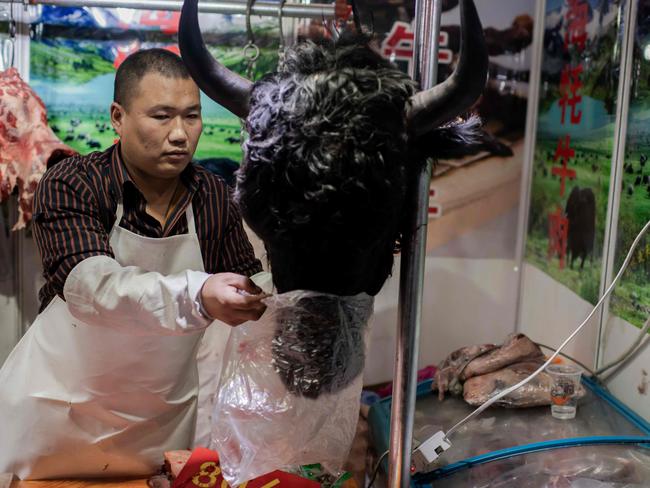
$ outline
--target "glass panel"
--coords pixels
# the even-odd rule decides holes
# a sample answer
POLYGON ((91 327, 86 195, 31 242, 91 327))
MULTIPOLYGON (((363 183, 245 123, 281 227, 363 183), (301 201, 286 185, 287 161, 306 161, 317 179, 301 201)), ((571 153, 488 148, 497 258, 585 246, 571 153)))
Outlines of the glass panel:
POLYGON ((567 448, 535 453, 509 458, 468 469, 448 478, 438 480, 432 485, 438 488, 508 488, 512 487, 523 488, 557 487, 570 488, 642 488, 650 485, 650 450, 643 448, 620 445, 610 446, 588 446, 567 448))
MULTIPOLYGON (((650 37, 648 33, 650 26, 650 0, 638 0, 638 7, 636 31, 634 38, 632 87, 631 89, 623 171, 622 191, 618 216, 616 251, 614 273, 619 269, 636 235, 650 218, 650 164, 646 161, 650 153, 650 127, 648 123, 650 104, 650 37)), ((650 238, 646 235, 638 248, 622 281, 618 286, 611 301, 611 312, 639 328, 647 318, 650 311, 650 238)))
MULTIPOLYGON (((523 408, 491 408, 464 425, 450 437, 452 447, 427 469, 430 471, 477 456, 500 450, 542 442, 574 438, 583 438, 595 436, 632 436, 647 437, 647 431, 639 428, 601 396, 584 386, 584 396, 579 400, 575 420, 558 420, 552 417, 550 406, 523 408)), ((416 441, 423 442, 438 431, 446 431, 475 409, 458 397, 448 396, 442 401, 438 400, 437 394, 424 394, 418 397, 415 408, 413 437, 416 441)), ((497 472, 503 472, 512 467, 520 466, 525 457, 519 456, 489 463, 448 479, 450 483, 441 486, 489 487, 491 478, 485 474, 493 468, 497 472), (451 480, 482 482, 487 484, 454 484, 451 480), (469 473, 480 473, 481 477, 469 473)), ((381 453, 388 447, 390 403, 383 402, 371 408, 369 419, 371 435, 376 452, 381 453)), ((557 456, 569 449, 549 451, 557 456)), ((586 452, 590 457, 596 448, 590 447, 586 452)), ((504 484, 494 486, 521 486, 504 484)), ((530 485, 538 488, 548 485, 530 485)), ((435 485, 445 482, 436 480, 435 485)))
POLYGON ((525 260, 592 304, 598 300, 615 123, 616 103, 620 57, 621 2, 608 2, 549 0, 546 4, 546 22, 540 92, 538 123, 525 260))
MULTIPOLYGON (((650 0, 638 0, 636 23, 633 27, 634 31, 630 101, 628 108, 624 160, 620 161, 621 181, 618 220, 614 222, 616 237, 612 276, 617 273, 635 237, 650 218, 650 163, 646 162, 649 155, 650 133, 648 118, 650 103, 650 0)), ((650 403, 647 396, 650 389, 650 348, 643 346, 630 355, 632 344, 641 339, 639 329, 648 318, 650 311, 650 238, 647 234, 642 239, 622 279, 613 293, 602 339, 601 366, 609 364, 627 352, 627 359, 620 367, 608 370, 605 375, 613 373, 608 384, 612 391, 646 419, 650 419, 650 403)))
MULTIPOLYGON (((499 342, 515 328, 518 278, 515 261, 529 73, 531 60, 535 1, 501 0, 496 10, 492 0, 475 0, 490 55, 489 80, 482 97, 472 109, 481 116, 486 130, 495 139, 489 149, 461 159, 438 161, 430 189, 426 269, 424 279, 424 300, 419 367, 434 364, 441 360, 452 350, 470 342, 499 342)), ((361 20, 377 37, 377 46, 384 57, 393 61, 406 71, 412 56, 415 1, 382 1, 358 0, 361 20)), ((397 318, 399 259, 393 275, 377 298, 371 333, 371 350, 393 352, 397 318)), ((455 66, 460 45, 460 19, 458 2, 442 2, 438 81, 446 80, 455 66)), ((392 379, 393 365, 384 354, 375 354, 367 358, 366 382, 372 384, 392 379)))
MULTIPOLYGON (((560 421, 551 416, 550 406, 519 409, 491 408, 474 420, 465 425, 450 438, 453 448, 446 452, 443 458, 445 463, 452 463, 471 457, 502 449, 538 442, 577 437, 627 435, 642 436, 646 434, 630 422, 604 400, 587 389, 585 396, 579 401, 575 419, 570 421, 560 421)), ((447 430, 452 426, 474 410, 460 398, 450 397, 439 403, 437 395, 429 395, 417 401, 414 428, 414 437, 422 441, 426 439, 428 431, 447 430)))

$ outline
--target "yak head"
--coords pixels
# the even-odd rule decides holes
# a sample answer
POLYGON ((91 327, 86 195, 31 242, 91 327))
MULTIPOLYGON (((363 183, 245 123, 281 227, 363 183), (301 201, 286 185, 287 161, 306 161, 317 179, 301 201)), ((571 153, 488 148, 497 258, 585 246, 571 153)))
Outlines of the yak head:
POLYGON ((280 293, 298 289, 348 296, 360 293, 376 295, 392 271, 393 257, 402 236, 405 207, 410 178, 427 157, 438 158, 473 151, 479 146, 478 119, 457 120, 479 98, 487 79, 488 58, 480 22, 472 0, 461 0, 462 47, 456 69, 445 82, 420 92, 413 81, 370 47, 368 37, 358 34, 344 35, 336 42, 301 42, 287 50, 279 69, 254 83, 225 68, 209 54, 199 31, 197 0, 185 0, 180 21, 179 41, 182 57, 192 77, 206 94, 246 122, 248 137, 244 144, 244 157, 237 179, 236 198, 246 222, 266 246, 275 286, 280 293))
POLYGON ((192 77, 206 94, 246 122, 248 137, 244 144, 244 159, 238 172, 235 196, 246 222, 265 244, 276 290, 298 300, 285 310, 278 310, 273 345, 273 366, 291 393, 311 397, 342 390, 361 374, 364 363, 364 330, 372 309, 372 296, 376 295, 392 271, 393 257, 403 237, 409 187, 427 157, 459 156, 483 147, 476 116, 460 123, 456 117, 466 111, 480 95, 486 82, 488 58, 479 20, 472 0, 461 0, 462 44, 460 58, 452 77, 428 90, 418 92, 414 82, 370 47, 369 38, 359 34, 342 36, 336 43, 304 41, 287 50, 279 69, 254 84, 225 68, 210 55, 199 32, 197 0, 184 0, 178 37, 182 56, 192 77))

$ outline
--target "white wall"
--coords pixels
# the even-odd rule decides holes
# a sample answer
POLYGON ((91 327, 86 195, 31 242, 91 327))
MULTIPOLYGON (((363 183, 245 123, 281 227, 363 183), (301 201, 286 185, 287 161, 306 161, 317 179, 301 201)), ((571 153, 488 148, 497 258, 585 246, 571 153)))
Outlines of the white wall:
MULTIPOLYGON (((462 346, 487 342, 500 343, 510 333, 514 331, 518 282, 513 260, 500 259, 472 259, 427 257, 426 261, 423 312, 420 341, 419 367, 438 363, 454 350, 462 346)), ((389 280, 376 298, 374 315, 370 323, 369 351, 364 376, 364 384, 369 385, 391 380, 393 376, 397 327, 397 301, 399 285, 399 258, 395 265, 395 275, 389 280)))
POLYGON ((20 337, 21 331, 18 321, 18 300, 16 272, 16 235, 9 231, 13 224, 13 217, 15 213, 15 205, 11 203, 5 203, 0 208, 0 366, 20 337), (5 218, 6 213, 10 216, 9 221, 5 218))
MULTIPOLYGON (((613 375, 607 380, 607 385, 613 394, 640 415, 650 422, 650 339, 646 337, 644 344, 638 354, 620 368, 614 371, 613 375)), ((602 360, 603 365, 617 359, 629 348, 639 335, 640 330, 626 321, 615 316, 610 316, 603 333, 602 360)))
MULTIPOLYGON (((33 239, 25 235, 25 230, 10 234, 11 247, 12 271, 0 277, 0 366, 23 334, 36 317, 39 308, 38 293, 44 282, 42 275, 40 257, 33 239), (21 260, 17 259, 18 253, 14 251, 14 244, 21 249, 21 260), (16 288, 16 285, 20 285, 20 294, 16 288), (19 280, 15 275, 19 274, 19 280)), ((0 252, 5 252, 7 247, 0 243, 0 252)))
MULTIPOLYGON (((533 340, 554 347, 559 346, 564 340, 586 317, 593 307, 590 303, 583 299, 570 289, 555 280, 532 265, 525 263, 523 269, 520 311, 518 322, 518 330, 527 335, 533 340)), ((582 331, 563 351, 588 366, 593 367, 595 359, 598 337, 598 324, 599 314, 596 313, 582 331)))
MULTIPOLYGON (((0 366, 20 337, 20 327, 18 327, 18 310, 13 269, 8 269, 3 267, 0 277, 0 366)), ((0 242, 0 254, 3 254, 11 248, 5 247, 8 241, 0 242)), ((0 235, 0 240, 4 237, 0 235)), ((13 265, 13 261, 8 264, 13 265)), ((0 260, 4 258, 1 255, 0 260)), ((0 229, 1 234, 3 229, 0 229)))

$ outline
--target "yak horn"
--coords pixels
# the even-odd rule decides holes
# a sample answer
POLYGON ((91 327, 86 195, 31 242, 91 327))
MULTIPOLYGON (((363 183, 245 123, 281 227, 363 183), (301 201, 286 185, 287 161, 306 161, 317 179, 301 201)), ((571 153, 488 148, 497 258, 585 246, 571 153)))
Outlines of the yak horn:
POLYGON ((179 25, 179 45, 182 59, 192 77, 202 91, 212 99, 240 118, 246 118, 249 110, 249 99, 252 87, 251 82, 225 67, 216 60, 207 49, 200 33, 198 18, 198 0, 185 0, 182 7, 179 25))
POLYGON ((482 93, 487 80, 488 68, 488 55, 481 24, 476 9, 472 0, 460 0, 461 30, 461 44, 459 60, 455 69, 451 76, 443 82, 425 91, 420 92, 412 96, 406 112, 406 117, 410 133, 416 136, 421 135, 440 126, 468 110, 482 93))

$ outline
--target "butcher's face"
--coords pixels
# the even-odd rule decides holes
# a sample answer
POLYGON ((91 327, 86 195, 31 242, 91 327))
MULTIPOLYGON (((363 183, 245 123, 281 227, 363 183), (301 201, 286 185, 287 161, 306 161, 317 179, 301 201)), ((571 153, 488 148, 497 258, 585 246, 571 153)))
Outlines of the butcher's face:
POLYGON ((202 129, 202 124, 199 89, 192 79, 172 78, 149 72, 140 80, 136 92, 130 98, 126 107, 113 103, 111 107, 111 118, 113 126, 120 137, 121 154, 127 164, 146 175, 157 178, 175 178, 185 169, 190 162, 196 148, 202 129))

